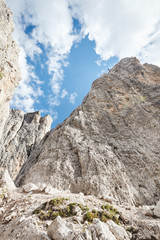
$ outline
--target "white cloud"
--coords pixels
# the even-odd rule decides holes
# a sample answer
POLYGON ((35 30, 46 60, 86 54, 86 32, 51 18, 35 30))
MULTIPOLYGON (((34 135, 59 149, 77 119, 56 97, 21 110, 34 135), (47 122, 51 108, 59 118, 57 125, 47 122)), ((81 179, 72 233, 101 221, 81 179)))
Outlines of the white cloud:
POLYGON ((160 0, 151 1, 153 0, 111 0, 86 0, 69 0, 70 4, 72 7, 72 15, 78 18, 83 26, 84 31, 88 36, 90 40, 95 40, 96 44, 95 52, 100 55, 103 60, 106 60, 115 55, 121 58, 131 56, 135 56, 139 57, 143 60, 145 58, 147 62, 148 59, 154 63, 157 63, 159 58, 159 52, 156 52, 156 49, 159 49, 159 36, 155 34, 155 40, 153 45, 151 48, 150 44, 152 37, 155 28, 160 20, 160 0), (145 53, 149 51, 150 55, 145 53), (145 47, 145 50, 141 50, 145 47), (153 48, 155 50, 152 52, 153 48))
POLYGON ((51 110, 50 111, 49 113, 53 120, 56 120, 58 117, 58 113, 51 110))
MULTIPOLYGON (((35 55, 39 55, 42 53, 41 44, 43 45, 48 59, 45 66, 48 66, 48 72, 51 76, 50 80, 50 84, 53 94, 52 100, 53 100, 51 105, 58 105, 59 101, 60 94, 62 86, 63 76, 63 70, 62 68, 67 66, 68 64, 67 58, 73 44, 77 37, 73 32, 73 22, 71 14, 69 9, 67 0, 54 1, 50 0, 33 0, 7 0, 8 5, 12 8, 15 24, 15 29, 14 36, 20 46, 23 50, 23 55, 21 55, 20 62, 22 73, 22 81, 21 86, 17 91, 16 89, 15 97, 12 102, 12 105, 18 105, 14 102, 16 98, 23 100, 19 97, 20 93, 19 90, 23 88, 24 97, 30 98, 34 101, 30 101, 30 108, 27 107, 27 109, 34 109, 35 96, 33 95, 31 89, 34 92, 31 81, 30 80, 32 74, 32 79, 38 84, 42 83, 38 78, 36 82, 35 70, 28 65, 26 61, 26 57, 30 57, 34 62, 35 55), (33 27, 32 31, 28 34, 25 33, 26 27, 32 25, 33 27), (27 78, 27 73, 30 77, 30 78, 27 78)), ((22 102, 21 104, 24 110, 26 108, 22 102)))
POLYGON ((35 90, 35 86, 34 82, 36 82, 36 84, 39 80, 35 74, 34 75, 33 67, 27 64, 26 60, 26 56, 25 52, 23 48, 20 48, 19 59, 20 66, 21 70, 22 79, 20 82, 19 86, 16 88, 14 96, 11 102, 11 106, 14 107, 22 109, 26 112, 33 112, 34 110, 33 106, 38 97, 42 95, 43 93, 39 86, 36 85, 36 92, 35 90))
POLYGON ((63 89, 61 94, 61 98, 64 99, 68 94, 68 92, 64 89, 63 89))
POLYGON ((76 92, 75 92, 71 94, 70 93, 69 101, 70 103, 75 104, 75 100, 77 96, 78 96, 76 92))
POLYGON ((150 40, 149 44, 148 44, 142 48, 141 52, 140 52, 139 56, 142 60, 143 62, 147 62, 156 64, 156 65, 160 66, 160 57, 158 57, 158 54, 160 50, 160 21, 158 25, 157 24, 157 28, 150 36, 150 40))
POLYGON ((49 106, 53 106, 51 107, 55 106, 59 106, 60 104, 60 102, 57 96, 49 95, 48 98, 48 102, 49 106))

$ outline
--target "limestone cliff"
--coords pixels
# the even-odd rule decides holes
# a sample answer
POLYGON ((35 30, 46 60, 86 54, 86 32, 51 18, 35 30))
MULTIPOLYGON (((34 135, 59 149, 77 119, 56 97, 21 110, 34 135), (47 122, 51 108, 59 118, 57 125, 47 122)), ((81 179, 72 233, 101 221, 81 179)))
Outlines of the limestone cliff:
POLYGON ((118 63, 108 74, 105 74, 94 82, 91 90, 82 103, 71 115, 68 119, 51 131, 40 144, 31 154, 28 160, 22 168, 17 178, 16 183, 18 185, 30 182, 36 183, 38 182, 50 184, 54 187, 60 189, 69 189, 73 192, 82 192, 99 196, 105 195, 110 197, 120 203, 127 202, 131 204, 154 204, 160 197, 160 135, 160 68, 147 64, 141 65, 139 61, 135 58, 125 58, 118 63))
POLYGON ((15 88, 18 84, 20 80, 20 72, 18 62, 18 52, 19 54, 18 48, 15 42, 12 37, 12 33, 14 29, 14 26, 12 18, 12 14, 10 10, 6 5, 4 0, 0 0, 0 139, 2 133, 5 122, 9 114, 9 102, 12 98, 15 88))
POLYGON ((0 175, 3 168, 9 171, 11 177, 15 179, 20 169, 25 161, 27 160, 30 153, 34 148, 41 140, 50 128, 52 120, 50 116, 46 116, 42 119, 39 112, 25 114, 19 110, 9 110, 9 102, 13 95, 15 88, 18 84, 20 79, 20 74, 18 62, 19 53, 18 48, 15 42, 12 37, 12 33, 14 29, 12 14, 9 8, 6 5, 4 0, 0 0, 0 168, 1 166, 0 175))
POLYGON ((10 110, 10 113, 3 130, 1 141, 0 150, 0 155, 1 157, 0 162, 0 166, 8 170, 12 179, 15 179, 20 169, 24 163, 28 158, 31 152, 42 139, 46 133, 50 130, 50 128, 52 121, 51 117, 48 115, 44 117, 40 117, 40 112, 28 113, 26 114, 22 111, 14 109, 15 110, 10 110))

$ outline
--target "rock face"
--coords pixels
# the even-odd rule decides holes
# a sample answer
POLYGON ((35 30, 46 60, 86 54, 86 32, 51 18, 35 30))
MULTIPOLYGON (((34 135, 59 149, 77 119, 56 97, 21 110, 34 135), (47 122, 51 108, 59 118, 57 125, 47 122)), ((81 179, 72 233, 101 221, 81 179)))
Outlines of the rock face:
POLYGON ((154 210, 154 214, 155 216, 160 218, 160 200, 159 200, 154 210))
POLYGON ((18 62, 18 48, 15 42, 12 37, 12 33, 14 29, 12 18, 12 14, 10 10, 6 5, 4 0, 0 0, 0 168, 0 176, 3 169, 7 169, 12 179, 15 179, 20 169, 25 161, 27 160, 30 153, 34 148, 41 140, 50 128, 52 120, 48 115, 41 119, 39 112, 25 114, 19 110, 9 110, 9 102, 13 95, 15 87, 18 85, 20 78, 20 74, 18 62))
POLYGON ((20 169, 24 163, 28 158, 31 152, 41 140, 44 136, 50 129, 52 121, 51 117, 48 115, 44 117, 40 117, 40 112, 28 113, 26 114, 22 111, 14 109, 15 110, 10 110, 9 116, 4 127, 1 139, 0 152, 0 166, 4 168, 8 169, 9 172, 12 179, 15 179, 20 169))
POLYGON ((141 204, 154 204, 160 199, 160 124, 160 69, 156 66, 147 64, 141 65, 139 61, 135 58, 125 58, 118 63, 109 73, 104 75, 93 83, 91 90, 82 103, 71 115, 71 116, 49 133, 31 154, 28 160, 22 168, 16 180, 17 186, 31 182, 35 183, 39 182, 49 184, 58 189, 70 189, 73 193, 82 192, 99 196, 105 195, 115 199, 118 203, 141 204))
POLYGON ((15 42, 12 37, 12 33, 14 29, 13 21, 12 18, 12 14, 10 10, 5 4, 4 0, 0 0, 0 139, 2 133, 5 122, 9 114, 9 101, 11 100, 15 88, 18 84, 20 80, 20 74, 18 62, 18 52, 19 54, 18 48, 15 42))

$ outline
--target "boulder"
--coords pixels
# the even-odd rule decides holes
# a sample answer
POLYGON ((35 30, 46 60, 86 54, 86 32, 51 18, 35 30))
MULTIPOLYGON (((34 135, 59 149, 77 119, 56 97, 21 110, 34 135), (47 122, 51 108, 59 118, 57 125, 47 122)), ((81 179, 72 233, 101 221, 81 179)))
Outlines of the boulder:
POLYGON ((114 236, 115 236, 117 240, 129 240, 129 236, 128 235, 124 229, 124 228, 116 224, 111 220, 107 222, 107 226, 108 225, 110 230, 114 236))
POLYGON ((153 211, 154 215, 159 218, 160 218, 160 201, 158 201, 153 211))
POLYGON ((67 226, 66 220, 62 219, 59 215, 48 228, 47 230, 47 234, 48 234, 50 238, 52 238, 56 240, 61 240, 68 239, 68 238, 71 234, 72 233, 71 228, 70 230, 67 226))
POLYGON ((32 191, 35 192, 39 189, 38 188, 35 184, 31 183, 27 183, 27 184, 23 186, 23 190, 28 193, 32 191))

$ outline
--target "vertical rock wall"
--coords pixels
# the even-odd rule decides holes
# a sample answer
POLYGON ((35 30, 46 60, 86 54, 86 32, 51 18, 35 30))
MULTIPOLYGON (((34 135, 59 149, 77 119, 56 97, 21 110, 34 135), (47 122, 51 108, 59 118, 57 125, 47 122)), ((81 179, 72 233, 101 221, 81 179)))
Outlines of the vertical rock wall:
POLYGON ((14 26, 12 18, 12 14, 10 10, 6 5, 4 0, 0 0, 0 139, 1 137, 4 125, 9 114, 9 102, 12 98, 15 88, 18 84, 20 80, 20 72, 18 62, 18 48, 16 43, 15 42, 12 37, 12 33, 14 29, 14 26))
POLYGON ((9 110, 9 102, 12 98, 15 88, 18 84, 21 78, 20 73, 18 62, 19 52, 17 45, 12 37, 14 26, 12 18, 12 14, 10 10, 6 5, 4 0, 0 0, 0 168, 1 166, 0 172, 7 169, 14 180, 23 164, 28 158, 31 152, 34 148, 41 140, 50 128, 52 120, 50 116, 46 116, 42 119, 39 112, 24 114, 24 112, 20 110, 9 110))

